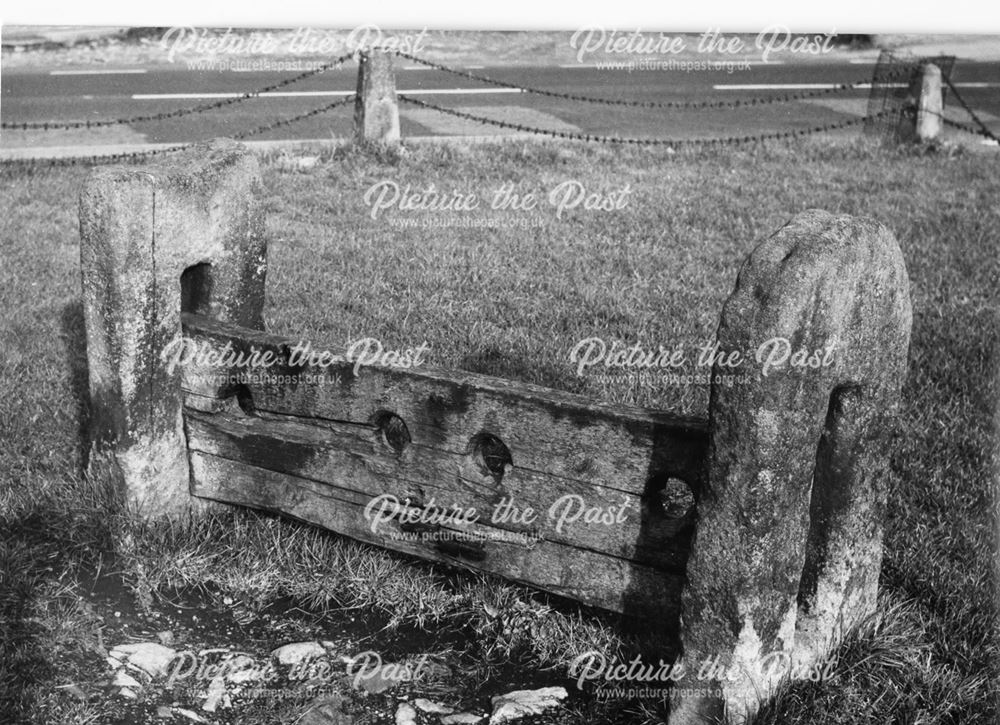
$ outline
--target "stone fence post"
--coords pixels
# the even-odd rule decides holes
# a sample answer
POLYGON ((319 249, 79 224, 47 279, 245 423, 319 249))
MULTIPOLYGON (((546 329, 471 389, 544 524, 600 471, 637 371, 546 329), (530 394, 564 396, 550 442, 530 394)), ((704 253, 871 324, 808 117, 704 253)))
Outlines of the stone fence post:
POLYGON ((900 120, 897 134, 900 140, 905 142, 914 141, 923 142, 933 140, 939 136, 943 124, 944 100, 941 69, 933 63, 923 61, 911 82, 908 101, 911 104, 900 120))
POLYGON ((261 185, 257 161, 245 148, 231 141, 220 140, 198 146, 163 162, 140 167, 107 167, 94 170, 80 196, 81 262, 94 442, 111 450, 130 505, 141 517, 185 516, 194 504, 189 492, 189 465, 182 415, 181 369, 170 371, 162 356, 167 346, 181 337, 181 308, 251 328, 261 328, 267 258, 262 208, 258 201, 261 185))
POLYGON ((943 123, 942 119, 944 111, 942 84, 942 73, 939 67, 932 63, 925 63, 922 68, 920 79, 920 90, 917 107, 916 130, 916 136, 919 141, 927 141, 935 139, 940 133, 943 123))
POLYGON ((789 666, 820 668, 847 629, 874 610, 882 555, 882 528, 888 476, 886 435, 906 372, 911 320, 908 280, 901 252, 891 232, 872 221, 811 210, 800 214, 750 254, 724 307, 717 335, 721 352, 739 351, 746 361, 734 370, 717 362, 712 376, 750 373, 750 380, 727 386, 713 382, 709 412, 710 440, 706 485, 697 502, 698 521, 682 599, 681 636, 686 680, 677 684, 669 724, 744 722, 789 674, 789 666))
POLYGON ((355 140, 360 144, 392 145, 400 141, 400 125, 395 80, 392 65, 392 54, 383 50, 370 49, 362 52, 360 56, 355 105, 355 140))

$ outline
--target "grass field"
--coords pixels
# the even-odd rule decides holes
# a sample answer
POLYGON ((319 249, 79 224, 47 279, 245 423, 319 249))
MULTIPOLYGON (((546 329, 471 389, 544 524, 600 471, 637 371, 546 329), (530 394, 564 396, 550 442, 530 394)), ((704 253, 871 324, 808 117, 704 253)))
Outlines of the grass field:
MULTIPOLYGON (((892 472, 880 612, 844 643, 834 682, 794 685, 761 714, 759 723, 994 723, 1000 677, 996 581, 1000 301, 1000 175, 996 155, 886 150, 861 143, 806 143, 692 155, 552 144, 434 145, 376 158, 349 150, 329 152, 309 171, 290 171, 276 158, 264 159, 271 236, 267 328, 294 337, 344 342, 370 335, 398 348, 429 342, 428 364, 504 376, 616 401, 703 415, 708 388, 666 385, 659 379, 577 377, 567 353, 581 337, 692 347, 713 339, 719 311, 745 254, 795 213, 812 207, 874 217, 895 232, 907 261, 915 316, 899 429, 891 444, 892 472), (476 193, 488 207, 493 191, 505 183, 542 199, 536 211, 468 211, 466 219, 496 218, 497 227, 439 226, 448 214, 386 211, 373 220, 363 194, 385 179, 416 190, 476 193), (572 210, 558 218, 544 197, 566 179, 599 193, 630 188, 626 208, 611 212, 572 210)), ((144 703, 124 705, 107 696, 106 648, 170 620, 189 646, 219 646, 223 640, 263 651, 296 637, 329 636, 358 618, 375 627, 358 637, 398 656, 431 651, 451 668, 435 690, 478 709, 503 687, 562 681, 568 659, 590 649, 623 654, 656 647, 641 627, 487 578, 456 573, 371 549, 301 524, 250 512, 220 514, 189 526, 147 527, 123 519, 98 456, 89 461, 81 442, 86 414, 76 197, 85 170, 0 173, 0 722, 79 723, 138 721, 144 703), (201 609, 219 619, 218 628, 197 629, 189 618, 201 609)), ((666 710, 656 700, 601 702, 591 693, 575 696, 545 723, 654 723, 666 710)), ((305 702, 288 699, 240 714, 238 723, 293 722, 305 702)))

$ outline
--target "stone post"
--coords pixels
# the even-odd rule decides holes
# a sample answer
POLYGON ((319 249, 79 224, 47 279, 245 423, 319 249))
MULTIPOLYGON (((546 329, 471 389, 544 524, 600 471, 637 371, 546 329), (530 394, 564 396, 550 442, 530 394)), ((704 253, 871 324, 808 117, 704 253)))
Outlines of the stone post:
POLYGON ((181 336, 182 298, 187 310, 248 327, 262 328, 266 255, 262 208, 258 201, 261 185, 257 161, 244 147, 224 139, 198 146, 163 162, 140 167, 108 167, 94 170, 80 196, 81 266, 94 443, 110 449, 131 507, 143 518, 186 516, 195 502, 189 494, 188 457, 182 417, 181 369, 170 372, 162 357, 166 347, 181 336))
POLYGON ((400 141, 400 126, 395 81, 392 65, 392 55, 386 51, 372 49, 362 52, 360 57, 355 105, 355 139, 360 144, 392 145, 400 141))
POLYGON ((874 222, 810 209, 795 218, 751 253, 723 310, 717 337, 722 353, 738 351, 745 360, 735 371, 717 362, 712 375, 749 374, 749 380, 728 386, 713 382, 710 404, 710 443, 705 487, 697 503, 698 521, 682 597, 681 638, 686 681, 679 682, 672 704, 669 725, 746 721, 789 673, 789 665, 822 671, 825 659, 849 628, 874 610, 882 551, 882 526, 887 486, 888 432, 906 370, 911 321, 908 280, 901 252, 891 232, 874 222), (683 696, 684 687, 697 689, 697 695, 683 696))
POLYGON ((940 133, 944 108, 941 69, 931 62, 922 62, 911 80, 907 99, 907 103, 897 129, 897 137, 901 142, 928 141, 935 139, 940 133))
POLYGON ((937 138, 941 131, 944 108, 942 86, 942 74, 940 68, 932 63, 925 63, 922 67, 920 79, 920 90, 917 106, 916 129, 916 137, 918 141, 929 141, 937 138))

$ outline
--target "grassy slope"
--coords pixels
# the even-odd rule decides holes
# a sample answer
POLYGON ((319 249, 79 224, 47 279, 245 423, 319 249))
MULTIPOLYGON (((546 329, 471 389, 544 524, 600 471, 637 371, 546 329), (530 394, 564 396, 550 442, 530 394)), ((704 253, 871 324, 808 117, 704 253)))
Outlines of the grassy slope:
MULTIPOLYGON (((755 243, 798 211, 812 207, 875 217, 895 231, 907 259, 914 307, 913 343, 899 436, 892 445, 893 472, 883 580, 884 610, 844 650, 837 684, 795 687, 761 718, 778 722, 993 722, 998 658, 991 566, 996 502, 991 495, 991 442, 995 440, 1000 236, 1000 178, 994 156, 923 156, 852 147, 799 146, 691 156, 577 147, 513 144, 501 147, 419 149, 402 160, 375 161, 344 151, 309 173, 267 171, 272 239, 267 322, 272 330, 335 342, 373 335, 393 346, 431 345, 430 363, 506 376, 624 402, 702 414, 708 397, 705 388, 660 386, 654 379, 612 381, 575 377, 565 355, 574 342, 586 336, 693 347, 712 338, 719 307, 733 284, 738 264, 755 243), (396 230, 386 219, 370 220, 360 197, 371 183, 383 179, 486 196, 503 181, 542 195, 561 180, 575 179, 596 190, 632 185, 630 206, 618 214, 572 213, 558 221, 547 207, 537 214, 540 228, 396 230)), ((382 607, 397 621, 432 627, 459 619, 482 633, 481 661, 498 663, 508 651, 524 651, 537 666, 559 666, 569 650, 625 645, 616 622, 584 612, 550 611, 522 589, 470 577, 454 578, 295 524, 247 515, 182 531, 138 530, 108 516, 98 474, 89 485, 79 476, 83 380, 75 195, 84 173, 76 170, 0 179, 0 478, 0 626, 4 627, 0 709, 47 721, 80 721, 90 705, 71 705, 50 687, 69 675, 56 667, 61 652, 77 652, 83 662, 95 660, 93 617, 75 602, 81 568, 94 567, 113 543, 119 547, 126 579, 144 599, 168 584, 212 582, 259 605, 284 592, 318 607, 339 604, 382 607)))

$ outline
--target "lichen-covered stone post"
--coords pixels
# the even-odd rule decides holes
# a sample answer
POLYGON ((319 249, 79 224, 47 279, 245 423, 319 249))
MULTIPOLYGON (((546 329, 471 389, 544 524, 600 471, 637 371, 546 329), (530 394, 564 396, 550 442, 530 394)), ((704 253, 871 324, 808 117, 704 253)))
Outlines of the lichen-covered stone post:
POLYGON ((911 321, 908 280, 901 252, 891 232, 873 221, 812 210, 802 213, 754 250, 740 270, 735 289, 724 306, 717 337, 720 353, 740 352, 744 362, 735 370, 718 357, 712 374, 749 374, 749 381, 728 386, 713 382, 710 405, 710 444, 705 485, 697 503, 698 522, 682 598, 681 635, 685 680, 677 684, 669 724, 744 722, 786 677, 822 676, 826 658, 847 629, 874 610, 882 552, 882 524, 887 487, 888 432, 906 370, 911 321))
POLYGON ((189 467, 182 415, 181 369, 170 371, 163 358, 165 348, 181 336, 182 276, 189 269, 183 303, 192 311, 252 328, 262 329, 266 254, 258 163, 246 148, 231 141, 221 140, 199 145, 168 160, 146 166, 99 168, 89 178, 80 196, 81 263, 94 443, 109 449, 121 475, 128 502, 140 517, 185 516, 195 504, 189 493, 189 467))
POLYGON ((400 138, 400 126, 398 106, 391 54, 383 50, 370 49, 362 52, 360 56, 355 105, 355 138, 358 143, 365 144, 388 145, 399 143, 400 138))

